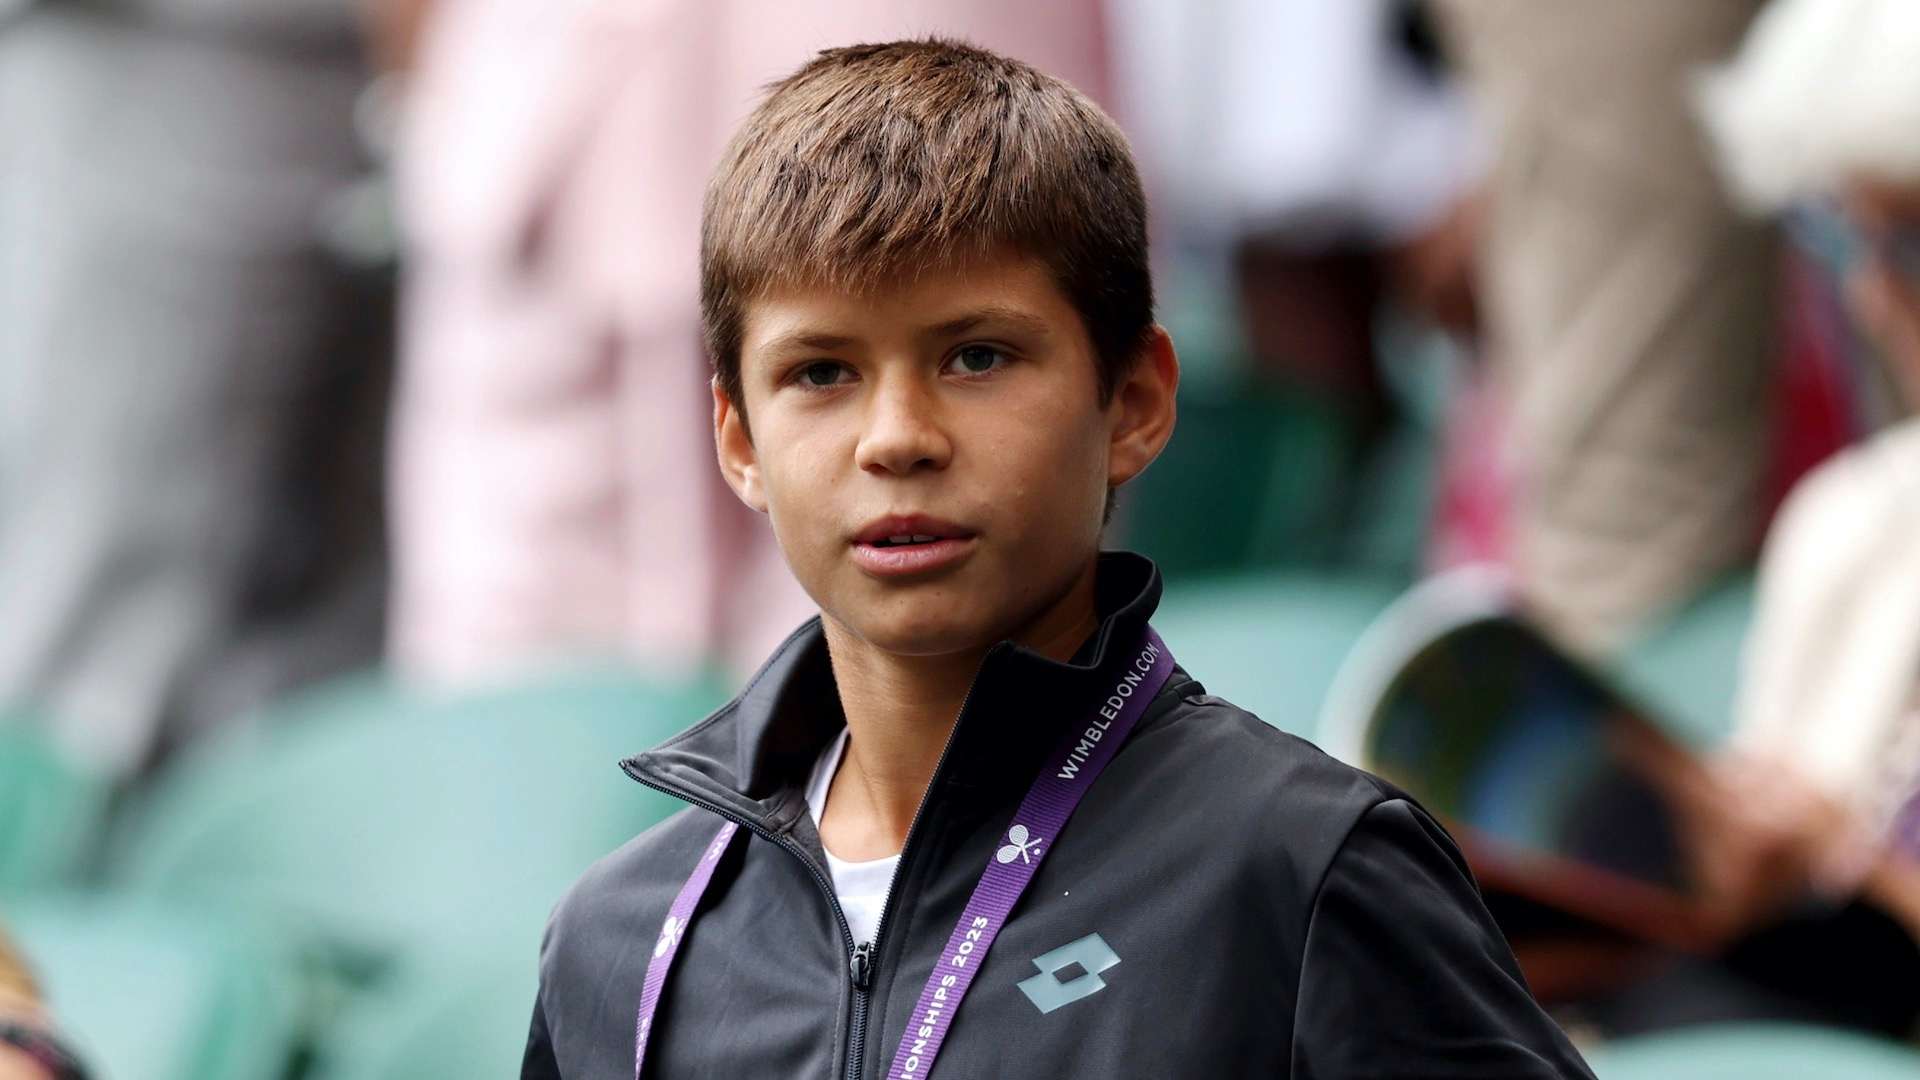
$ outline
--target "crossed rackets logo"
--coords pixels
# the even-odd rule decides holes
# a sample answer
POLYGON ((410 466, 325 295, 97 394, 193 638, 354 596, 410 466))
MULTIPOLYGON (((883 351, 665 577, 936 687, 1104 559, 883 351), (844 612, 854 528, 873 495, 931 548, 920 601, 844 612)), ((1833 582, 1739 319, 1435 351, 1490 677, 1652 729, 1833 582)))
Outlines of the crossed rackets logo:
POLYGON ((670 914, 663 924, 653 955, 657 957, 663 956, 675 947, 684 932, 686 924, 682 922, 675 916, 670 914))
POLYGON ((1010 827, 1007 838, 1009 842, 999 849, 996 856, 998 863, 1009 864, 1017 857, 1024 863, 1030 864, 1032 857, 1041 854, 1040 845, 1044 843, 1044 839, 1036 836, 1031 837, 1026 826, 1016 823, 1010 827))

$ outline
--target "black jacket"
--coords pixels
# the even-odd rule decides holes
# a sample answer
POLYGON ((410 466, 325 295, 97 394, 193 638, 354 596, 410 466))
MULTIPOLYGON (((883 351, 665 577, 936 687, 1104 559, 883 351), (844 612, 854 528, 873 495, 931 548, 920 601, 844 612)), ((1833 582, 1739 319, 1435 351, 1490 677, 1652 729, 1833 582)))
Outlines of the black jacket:
MULTIPOLYGON (((1404 794, 1259 721, 1176 670, 1070 820, 982 965, 934 1070, 936 1078, 1096 1077, 1495 1078, 1591 1077, 1576 1051, 1533 1000, 1460 855, 1442 828, 1404 794), (1035 958, 1093 934, 1118 961, 1098 973, 1103 989, 1046 1012, 1016 984, 1036 976, 1035 958)), ((736 700, 662 746, 622 763, 632 778, 694 803, 594 865, 557 906, 548 927, 523 1077, 611 1080, 632 1075, 636 1008, 647 963, 670 904, 725 814, 753 833, 720 864, 667 983, 649 1047, 648 1075, 677 1080, 884 1077, 920 991, 983 868, 1005 838, 1014 809, 1062 731, 1082 720, 1136 645, 1162 591, 1156 569, 1139 555, 1104 554, 1098 572, 1102 626, 1073 662, 1062 664, 1004 642, 988 653, 905 846, 872 956, 854 954, 802 790, 815 758, 844 722, 817 620, 792 635, 736 700)))

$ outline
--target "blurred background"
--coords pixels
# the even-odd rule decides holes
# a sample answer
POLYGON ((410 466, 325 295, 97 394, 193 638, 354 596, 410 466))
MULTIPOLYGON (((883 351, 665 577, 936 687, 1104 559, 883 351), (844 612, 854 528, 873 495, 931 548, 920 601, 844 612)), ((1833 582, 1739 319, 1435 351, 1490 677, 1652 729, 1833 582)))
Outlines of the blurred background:
MULTIPOLYGON (((1507 615, 1658 728, 1698 764, 1669 794, 1689 894, 1719 929, 1690 943, 1621 937, 1571 959, 1522 953, 1537 989, 1609 1077, 1920 1077, 1920 425, 1920 74, 1920 9, 1907 0, 1058 0, 841 0, 0 0, 0 1022, 54 1033, 98 1075, 123 1080, 412 1080, 514 1074, 525 1033, 545 912, 585 865, 677 807, 621 777, 615 763, 703 717, 809 612, 760 520, 737 505, 713 469, 695 273, 705 175, 760 87, 826 46, 940 32, 1023 58, 1085 89, 1130 132, 1150 191, 1161 311, 1185 362, 1179 437, 1123 498, 1110 541, 1156 557, 1169 581, 1157 627, 1209 688, 1362 764, 1378 765, 1332 689, 1383 610, 1428 576, 1469 565, 1496 576, 1507 615)), ((54 1075, 0 1041, 0 1077, 54 1075)))

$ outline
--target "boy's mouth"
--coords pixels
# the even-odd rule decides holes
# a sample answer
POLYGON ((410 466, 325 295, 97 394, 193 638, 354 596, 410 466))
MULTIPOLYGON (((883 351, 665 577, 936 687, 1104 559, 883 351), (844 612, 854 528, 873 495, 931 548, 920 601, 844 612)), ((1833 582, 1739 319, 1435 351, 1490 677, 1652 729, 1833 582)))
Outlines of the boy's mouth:
POLYGON ((933 543, 937 538, 931 535, 903 535, 880 539, 872 542, 873 546, 883 548, 933 543))
POLYGON ((916 515, 887 517, 869 524, 853 538, 853 552, 856 562, 868 573, 884 577, 907 576, 928 573, 953 565, 971 551, 974 534, 971 530, 937 519, 916 515))
POLYGON ((895 515, 869 522, 854 537, 854 543, 882 547, 895 547, 934 543, 942 540, 971 538, 974 531, 942 520, 923 515, 895 515))

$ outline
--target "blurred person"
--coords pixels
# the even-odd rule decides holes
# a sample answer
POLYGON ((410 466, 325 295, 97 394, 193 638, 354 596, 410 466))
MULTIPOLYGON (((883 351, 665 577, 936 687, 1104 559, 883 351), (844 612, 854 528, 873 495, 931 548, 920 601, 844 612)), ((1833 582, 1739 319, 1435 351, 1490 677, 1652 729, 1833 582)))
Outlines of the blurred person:
MULTIPOLYGON (((1161 260, 1173 274, 1176 297, 1211 288, 1232 297, 1247 351, 1265 380, 1307 397, 1337 419, 1356 467, 1392 428, 1396 410, 1381 370, 1376 329, 1387 306, 1455 334, 1469 336, 1477 325, 1471 268, 1484 140, 1464 96, 1446 71, 1421 7, 1410 0, 1250 0, 1198 5, 1121 0, 1113 5, 1122 101, 1140 137, 1141 157, 1174 255, 1161 260)), ((1343 485, 1358 502, 1364 484, 1343 485)))
MULTIPOLYGON (((1920 1035, 1920 420, 1908 419, 1821 465, 1793 490, 1767 538, 1737 699, 1735 733, 1707 772, 1679 786, 1684 841, 1729 944, 1711 963, 1682 963, 1600 1007, 1596 1015, 1615 1030, 1643 1030, 1697 1020, 1768 1019, 1841 1024, 1895 1037, 1920 1035)), ((1876 180, 1854 180, 1846 206, 1869 238, 1847 285, 1858 319, 1882 345, 1915 410, 1920 412, 1920 275, 1891 261, 1895 244, 1920 251, 1920 187, 1898 189, 1876 180)))
MULTIPOLYGON (((1447 77, 1418 5, 1408 0, 1291 0, 1179 6, 1122 0, 1114 5, 1122 100, 1142 137, 1142 156, 1171 223, 1161 228, 1201 259, 1259 261, 1252 247, 1275 258, 1331 264, 1338 255, 1386 253, 1389 268, 1373 276, 1392 278, 1414 305, 1448 328, 1468 330, 1473 322, 1462 230, 1484 162, 1479 127, 1463 96, 1447 77)), ((1262 359, 1320 367, 1328 362, 1327 348, 1311 345, 1312 330, 1274 324, 1350 317, 1309 303, 1291 319, 1255 298, 1267 291, 1254 285, 1244 313, 1257 339, 1286 341, 1262 359)), ((1279 287, 1326 290, 1341 287, 1304 278, 1279 287)))
POLYGON ((400 203, 410 251, 392 465, 395 591, 389 652, 401 672, 430 683, 467 684, 582 655, 615 654, 677 676, 717 662, 744 674, 812 609, 762 522, 730 496, 703 462, 711 453, 698 316, 697 224, 704 180, 756 89, 827 43, 932 31, 960 34, 1061 72, 1101 96, 1109 76, 1098 0, 1053 3, 866 0, 817 5, 652 0, 642 3, 409 0, 390 15, 395 42, 416 39, 402 135, 400 203))
POLYGON ((36 982, 4 931, 0 928, 0 1080, 85 1080, 87 1073, 77 1058, 62 1044, 41 1001, 36 982))
POLYGON ((374 658, 383 597, 378 467, 389 293, 383 273, 352 268, 332 248, 325 225, 338 195, 364 168, 352 115, 366 77, 350 0, 101 0, 92 3, 30 2, 0 25, 0 613, 0 700, 35 703, 76 758, 123 777, 180 743, 299 682, 374 658))
POLYGON ((1769 1019, 1848 1025, 1896 1037, 1920 1035, 1920 419, 1920 264, 1920 9, 1867 0, 1783 0, 1767 9, 1733 62, 1701 79, 1696 93, 1734 193, 1752 210, 1776 211, 1799 199, 1835 200, 1839 213, 1811 244, 1843 274, 1854 320, 1877 344, 1894 382, 1905 389, 1908 418, 1822 464, 1791 493, 1767 537, 1736 704, 1736 731, 1708 768, 1673 785, 1695 876, 1716 908, 1726 944, 1717 956, 1673 962, 1612 1000, 1590 1003, 1601 1024, 1620 1032, 1708 1020, 1769 1019))
MULTIPOLYGON (((1863 257, 1848 275, 1847 290, 1857 320, 1881 346, 1910 416, 1820 467, 1794 490, 1769 536, 1761 568, 1760 593, 1743 669, 1733 753, 1726 762, 1729 791, 1779 790, 1783 796, 1760 814, 1758 839, 1776 839, 1798 857, 1787 861, 1833 891, 1849 891, 1886 856, 1920 865, 1920 616, 1920 418, 1920 302, 1920 184, 1904 187, 1869 178, 1850 181, 1846 210, 1867 238, 1863 257), (1897 245, 1907 249, 1905 266, 1892 255, 1897 245)), ((1748 878, 1767 844, 1750 852, 1738 846, 1727 872, 1765 890, 1765 883, 1748 878)))
POLYGON ((1906 405, 1906 418, 1821 466, 1793 491, 1767 538, 1737 703, 1737 729, 1714 774, 1688 801, 1700 874, 1725 904, 1731 922, 1802 945, 1786 954, 1798 968, 1750 966, 1744 974, 1761 985, 1825 989, 1841 1001, 1821 1003, 1851 1020, 1869 1019, 1893 1035, 1920 1033, 1920 640, 1920 216, 1920 8, 1882 0, 1781 0, 1768 8, 1735 61, 1702 82, 1700 100, 1736 193, 1754 210, 1771 211, 1808 198, 1837 200, 1839 232, 1820 245, 1842 274, 1854 319, 1875 343, 1906 405))
POLYGON ((1531 0, 1438 0, 1437 9, 1492 131, 1495 149, 1484 214, 1479 302, 1507 433, 1504 453, 1513 486, 1504 531, 1514 567, 1532 608, 1563 641, 1589 655, 1615 647, 1644 623, 1752 556, 1763 528, 1774 373, 1771 289, 1777 272, 1773 229, 1742 216, 1724 193, 1687 100, 1692 69, 1733 49, 1761 0, 1622 0, 1601 4, 1531 0))
POLYGON ((1115 491, 1149 466, 1173 433, 1179 365, 1169 334, 1154 322, 1144 194, 1124 136, 1100 109, 1063 82, 999 55, 937 39, 828 49, 776 85, 734 138, 709 187, 700 248, 703 322, 714 366, 713 427, 722 472, 738 499, 767 518, 820 615, 790 635, 738 699, 679 736, 624 763, 632 778, 693 804, 589 869, 554 911, 545 939, 523 1077, 881 1075, 991 1076, 1148 1075, 1591 1077, 1576 1051, 1534 1002, 1446 832, 1403 794, 1201 690, 1148 625, 1162 590, 1157 568, 1137 554, 1098 550, 1115 491))

